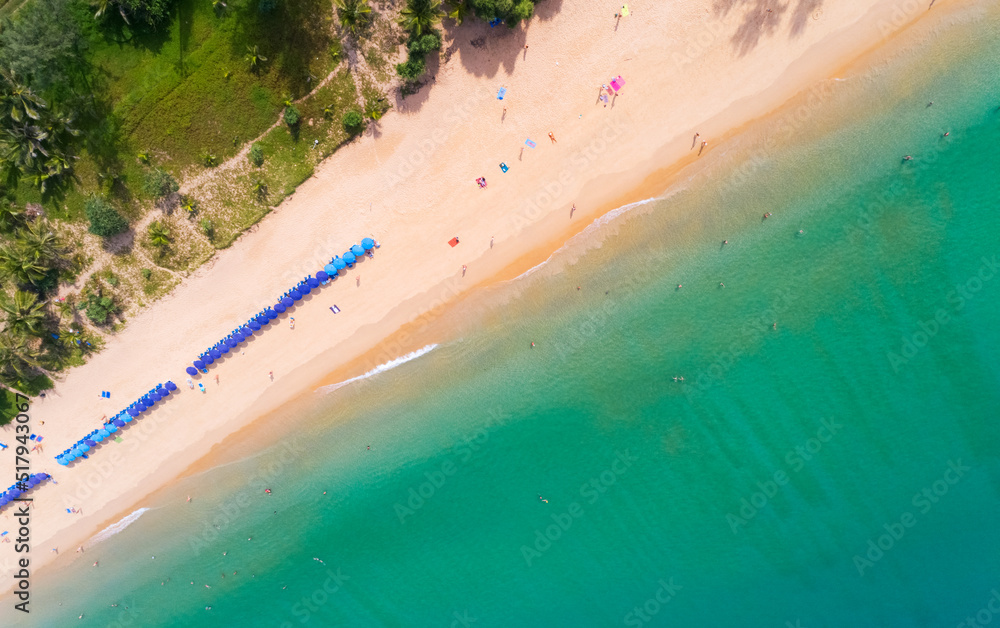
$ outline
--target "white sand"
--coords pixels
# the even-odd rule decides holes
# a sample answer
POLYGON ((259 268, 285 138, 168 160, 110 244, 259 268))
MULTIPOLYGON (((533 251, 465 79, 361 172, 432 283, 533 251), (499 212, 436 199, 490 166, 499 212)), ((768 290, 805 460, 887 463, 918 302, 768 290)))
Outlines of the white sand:
MULTIPOLYGON (((361 140, 337 152, 289 199, 255 229, 134 320, 86 365, 71 371, 50 396, 32 405, 33 431, 45 436, 45 454, 32 456, 32 472, 49 471, 60 483, 36 489, 32 525, 34 567, 58 558, 49 549, 58 546, 64 560, 76 559, 72 550, 108 524, 142 505, 142 498, 206 455, 211 447, 285 401, 308 391, 336 367, 351 377, 418 347, 379 342, 428 309, 493 276, 530 253, 543 260, 558 240, 618 203, 658 168, 697 157, 691 141, 696 130, 710 144, 701 160, 722 148, 716 138, 777 107, 797 91, 825 79, 850 60, 884 42, 887 35, 928 13, 926 5, 912 1, 804 0, 797 5, 822 7, 765 16, 756 4, 729 0, 637 0, 616 28, 617 0, 574 2, 546 0, 525 32, 469 24, 457 30, 454 55, 436 71, 436 83, 402 102, 361 140), (383 244, 375 256, 294 310, 295 330, 284 321, 202 376, 208 394, 187 390, 183 368, 198 354, 304 276, 371 233, 383 244), (109 443, 72 468, 59 467, 52 457, 157 383, 170 379, 180 386, 181 393, 125 433, 122 444, 109 443), (628 81, 623 93, 607 108, 597 102, 600 86, 619 73, 628 81), (480 191, 473 180, 485 175, 490 187, 480 191), (486 47, 474 48, 469 41, 485 35, 486 47), (725 15, 713 11, 713 4, 733 6, 725 15), (520 154, 528 136, 539 145, 520 154), (495 98, 500 86, 509 88, 503 103, 495 98), (446 244, 453 235, 462 239, 458 248, 446 244), (82 516, 64 512, 72 506, 83 508, 82 516), (335 302, 343 311, 335 316, 327 308, 335 302), (110 400, 99 399, 101 389, 113 392, 110 400), (506 175, 499 170, 501 160, 511 167, 506 175), (344 367, 367 351, 367 359, 344 367)), ((0 544, 0 566, 7 575, 14 562, 13 544, 0 544)), ((14 530, 10 507, 0 519, 3 529, 14 530)))

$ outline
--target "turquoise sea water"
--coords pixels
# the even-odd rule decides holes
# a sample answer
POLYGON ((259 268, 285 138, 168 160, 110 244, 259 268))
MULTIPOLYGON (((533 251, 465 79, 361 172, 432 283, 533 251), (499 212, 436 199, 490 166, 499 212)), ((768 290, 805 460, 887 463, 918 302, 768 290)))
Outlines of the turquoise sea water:
POLYGON ((590 229, 531 276, 491 289, 454 314, 460 332, 417 360, 332 393, 275 448, 185 480, 127 528, 36 589, 32 619, 10 618, 16 625, 171 626, 958 626, 969 617, 1000 623, 988 604, 1000 586, 1000 324, 1000 129, 997 22, 960 25, 865 74, 835 82, 734 144, 727 159, 667 195, 590 229))

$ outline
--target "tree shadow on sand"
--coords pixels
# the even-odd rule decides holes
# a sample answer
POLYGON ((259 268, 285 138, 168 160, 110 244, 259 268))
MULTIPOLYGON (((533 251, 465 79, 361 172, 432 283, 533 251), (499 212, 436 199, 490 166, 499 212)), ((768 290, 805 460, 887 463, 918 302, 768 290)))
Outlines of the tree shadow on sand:
POLYGON ((768 0, 716 0, 713 5, 713 12, 718 17, 724 17, 733 12, 742 11, 743 18, 730 40, 739 55, 744 56, 756 48, 763 38, 777 36, 785 26, 785 14, 791 14, 787 25, 789 38, 796 38, 804 32, 810 20, 820 12, 824 0, 789 0, 783 4, 768 0))
POLYGON ((562 7, 563 0, 544 0, 537 4, 532 19, 511 29, 503 24, 492 27, 486 22, 474 17, 467 18, 461 26, 449 19, 445 20, 442 26, 445 41, 449 42, 439 55, 427 58, 427 70, 418 91, 403 98, 397 96, 396 109, 405 112, 418 110, 428 97, 429 88, 436 80, 437 75, 443 66, 450 72, 456 66, 446 67, 454 54, 459 53, 462 68, 473 76, 490 78, 499 74, 502 68, 504 75, 513 73, 518 61, 522 61, 532 52, 526 48, 527 32, 535 20, 547 21, 553 19, 562 7))

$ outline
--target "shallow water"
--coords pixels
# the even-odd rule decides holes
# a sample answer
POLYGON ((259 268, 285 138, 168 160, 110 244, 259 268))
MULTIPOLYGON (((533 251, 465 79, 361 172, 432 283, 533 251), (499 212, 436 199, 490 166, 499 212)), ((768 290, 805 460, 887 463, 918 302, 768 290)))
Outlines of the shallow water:
POLYGON ((36 592, 31 625, 63 625, 85 611, 87 625, 198 626, 260 625, 627 626, 954 626, 985 608, 1000 583, 999 423, 1000 181, 995 151, 1000 142, 997 23, 960 25, 866 74, 824 85, 802 115, 763 122, 706 173, 581 235, 530 276, 492 288, 455 316, 461 333, 411 361, 324 395, 321 408, 274 449, 188 479, 124 530, 103 542, 36 592))

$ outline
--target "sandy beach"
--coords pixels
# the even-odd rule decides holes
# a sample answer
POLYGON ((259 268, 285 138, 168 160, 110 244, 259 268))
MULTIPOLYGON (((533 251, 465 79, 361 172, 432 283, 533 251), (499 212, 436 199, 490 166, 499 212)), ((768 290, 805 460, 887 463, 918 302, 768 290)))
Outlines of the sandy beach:
MULTIPOLYGON (((31 472, 50 472, 59 483, 36 488, 31 527, 33 566, 77 559, 72 551, 100 530, 140 506, 144 498, 202 460, 219 443, 282 405, 323 385, 353 377, 422 347, 429 340, 419 332, 447 303, 475 286, 513 276, 544 260, 564 240, 613 207, 659 194, 679 168, 711 159, 742 126, 777 109, 793 95, 825 81, 925 16, 941 17, 944 9, 906 0, 797 1, 782 7, 732 0, 631 3, 631 16, 615 20, 620 3, 546 1, 526 29, 510 32, 474 22, 453 30, 432 84, 397 104, 374 129, 324 162, 315 175, 259 224, 164 298, 133 319, 87 365, 73 370, 30 409, 32 431, 44 437, 44 454, 31 454, 31 472), (184 370, 195 357, 305 276, 368 235, 379 240, 381 248, 331 285, 313 293, 294 309, 294 330, 287 315, 198 378, 208 392, 187 389, 184 370), (148 390, 167 379, 179 384, 179 393, 123 432, 123 443, 107 443, 71 467, 59 467, 54 456, 148 390), (601 86, 620 74, 627 84, 607 105, 599 100, 601 86), (477 177, 486 177, 488 188, 476 186, 477 177)), ((0 571, 14 570, 14 544, 0 544, 0 571)), ((14 530, 12 507, 0 517, 1 529, 14 530)), ((0 454, 13 467, 11 449, 0 454)), ((1 434, 10 445, 13 427, 1 434)))

